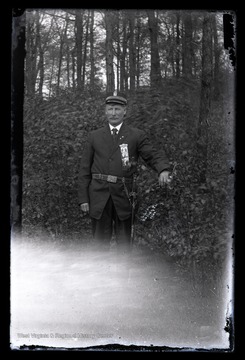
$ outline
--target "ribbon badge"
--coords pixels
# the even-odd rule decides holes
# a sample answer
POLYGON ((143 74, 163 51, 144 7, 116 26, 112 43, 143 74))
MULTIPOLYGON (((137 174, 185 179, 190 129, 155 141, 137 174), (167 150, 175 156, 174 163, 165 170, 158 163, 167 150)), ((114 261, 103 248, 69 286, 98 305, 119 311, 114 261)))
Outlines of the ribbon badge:
POLYGON ((128 144, 120 144, 119 147, 120 145, 121 156, 123 168, 128 168, 129 166, 129 159, 128 144))

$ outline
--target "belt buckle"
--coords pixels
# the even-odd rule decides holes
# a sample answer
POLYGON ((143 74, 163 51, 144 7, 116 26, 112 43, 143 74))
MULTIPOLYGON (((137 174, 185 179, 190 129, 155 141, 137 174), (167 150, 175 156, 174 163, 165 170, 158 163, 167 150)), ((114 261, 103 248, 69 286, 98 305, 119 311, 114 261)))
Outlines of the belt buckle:
POLYGON ((108 182, 115 183, 117 182, 117 176, 108 175, 107 180, 108 182))

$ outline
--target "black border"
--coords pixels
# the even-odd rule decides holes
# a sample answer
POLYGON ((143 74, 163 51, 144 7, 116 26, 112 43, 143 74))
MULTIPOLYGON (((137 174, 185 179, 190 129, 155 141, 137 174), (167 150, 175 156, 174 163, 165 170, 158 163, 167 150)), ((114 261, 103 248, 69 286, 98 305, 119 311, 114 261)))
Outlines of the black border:
MULTIPOLYGON (((1 231, 3 231, 0 242, 2 258, 1 265, 1 273, 6 281, 4 285, 5 290, 1 292, 2 315, 1 313, 0 340, 0 352, 7 352, 11 351, 9 345, 9 335, 10 313, 9 309, 10 295, 9 287, 10 281, 10 203, 10 190, 11 128, 11 87, 11 70, 12 58, 11 54, 12 48, 11 44, 12 26, 12 8, 3 9, 1 13, 0 24, 3 36, 1 41, 2 57, 2 72, 7 79, 3 82, 4 86, 2 90, 4 113, 2 124, 3 126, 1 143, 3 144, 2 154, 4 154, 3 158, 2 177, 2 197, 1 207, 3 211, 1 218, 1 231)), ((240 274, 241 270, 242 252, 238 247, 243 241, 243 234, 241 233, 242 211, 243 211, 241 197, 243 186, 241 179, 242 159, 242 152, 240 139, 242 135, 242 119, 239 119, 241 112, 240 113, 241 93, 238 91, 242 81, 241 49, 238 47, 241 40, 242 13, 235 9, 228 9, 228 11, 235 11, 237 23, 235 53, 231 50, 231 55, 235 60, 236 71, 237 75, 236 80, 236 169, 235 173, 236 177, 236 181, 235 185, 236 189, 235 204, 236 202, 235 225, 234 249, 235 259, 235 297, 234 330, 234 350, 225 355, 236 355, 242 351, 242 340, 241 335, 243 323, 241 325, 241 310, 244 305, 241 304, 242 294, 242 279, 240 274)), ((113 345, 106 348, 74 349, 69 351, 85 351, 101 353, 108 352, 162 352, 169 351, 163 347, 136 348, 138 347, 126 348, 122 346, 113 345)), ((224 354, 220 351, 206 351, 211 355, 224 354)), ((25 8, 16 7, 14 13, 23 12, 25 8)), ((56 349, 45 349, 45 350, 59 353, 64 351, 56 349)), ((50 2, 47 7, 43 2, 41 8, 45 7, 50 8, 50 2)), ((30 348, 22 350, 25 352, 35 350, 30 348)), ((225 7, 216 7, 215 10, 223 10, 225 7)), ((228 33, 233 34, 231 30, 228 25, 228 33)), ((34 8, 34 6, 25 6, 28 8, 34 8)), ((192 350, 188 353, 198 353, 192 350)), ((189 8, 196 9, 196 5, 189 8)), ((70 9, 73 6, 69 4, 70 9)), ((37 9, 37 4, 34 5, 37 9)), ((99 9, 99 6, 94 7, 99 9)), ((138 9, 138 6, 133 7, 138 9)))

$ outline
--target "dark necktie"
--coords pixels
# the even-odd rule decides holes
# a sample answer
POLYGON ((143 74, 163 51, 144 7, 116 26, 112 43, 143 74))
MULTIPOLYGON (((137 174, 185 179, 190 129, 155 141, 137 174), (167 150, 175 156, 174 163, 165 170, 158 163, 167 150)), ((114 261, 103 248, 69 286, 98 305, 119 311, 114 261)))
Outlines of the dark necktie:
POLYGON ((113 142, 115 143, 117 138, 117 132, 118 132, 117 128, 113 128, 112 131, 113 142))

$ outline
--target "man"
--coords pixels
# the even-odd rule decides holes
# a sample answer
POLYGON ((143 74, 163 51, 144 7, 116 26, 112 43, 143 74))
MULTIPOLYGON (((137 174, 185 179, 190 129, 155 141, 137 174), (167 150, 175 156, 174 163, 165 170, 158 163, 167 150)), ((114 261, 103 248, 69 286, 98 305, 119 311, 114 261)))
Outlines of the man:
POLYGON ((130 193, 132 189, 133 177, 136 167, 132 164, 135 164, 140 156, 147 164, 159 174, 159 184, 161 186, 169 180, 169 163, 164 151, 156 151, 153 147, 145 132, 139 129, 129 126, 124 123, 124 118, 126 113, 127 101, 124 95, 115 92, 106 98, 105 105, 105 112, 108 122, 105 126, 90 133, 81 163, 78 181, 79 181, 78 190, 80 208, 85 213, 89 213, 92 220, 92 229, 93 237, 97 243, 109 248, 113 233, 116 238, 118 249, 125 251, 130 250, 131 220, 132 208, 130 198, 130 193))

